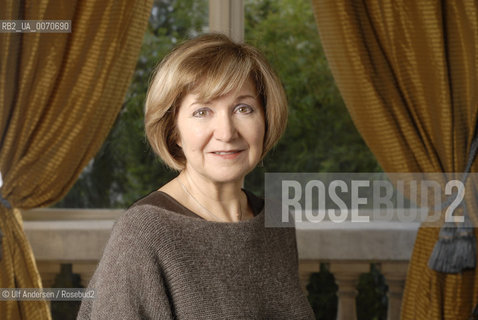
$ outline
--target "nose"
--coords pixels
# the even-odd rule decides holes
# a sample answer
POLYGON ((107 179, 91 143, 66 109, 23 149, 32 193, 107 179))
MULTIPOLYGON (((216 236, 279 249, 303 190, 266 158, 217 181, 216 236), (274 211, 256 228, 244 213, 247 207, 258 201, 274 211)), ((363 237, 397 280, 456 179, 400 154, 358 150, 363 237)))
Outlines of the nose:
POLYGON ((215 119, 214 136, 217 140, 224 141, 226 142, 234 139, 238 135, 237 130, 234 122, 231 116, 226 114, 222 114, 215 119))

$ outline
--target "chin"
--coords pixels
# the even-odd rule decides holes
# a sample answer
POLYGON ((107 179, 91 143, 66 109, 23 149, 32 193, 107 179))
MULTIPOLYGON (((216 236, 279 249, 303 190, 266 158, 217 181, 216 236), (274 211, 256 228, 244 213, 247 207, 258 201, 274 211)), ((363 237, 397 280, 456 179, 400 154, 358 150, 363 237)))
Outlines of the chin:
POLYGON ((248 173, 252 170, 244 171, 246 170, 236 170, 229 168, 222 168, 218 170, 217 170, 209 176, 213 181, 221 183, 234 182, 238 182, 243 181, 243 180, 247 173, 248 173))

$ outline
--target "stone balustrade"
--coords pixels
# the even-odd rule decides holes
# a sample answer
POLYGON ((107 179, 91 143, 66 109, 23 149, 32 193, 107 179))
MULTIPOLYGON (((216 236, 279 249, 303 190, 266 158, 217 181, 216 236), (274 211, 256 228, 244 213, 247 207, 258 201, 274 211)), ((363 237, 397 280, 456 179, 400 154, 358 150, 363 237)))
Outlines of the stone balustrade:
MULTIPOLYGON (((319 272, 321 263, 327 263, 338 287, 338 309, 337 320, 356 319, 356 307, 355 298, 357 293, 356 286, 360 275, 369 271, 371 263, 378 265, 388 284, 388 320, 399 319, 401 300, 408 265, 419 224, 415 223, 382 222, 362 223, 354 223, 346 222, 339 224, 331 222, 322 222, 317 224, 298 223, 296 227, 298 251, 300 264, 299 269, 300 279, 304 290, 312 273, 319 272)), ((40 209, 23 211, 25 232, 31 244, 43 282, 44 287, 51 287, 56 276, 60 271, 61 264, 72 264, 72 272, 81 275, 82 286, 86 287, 94 272, 115 221, 123 210, 40 209)))
POLYGON ((388 320, 399 319, 401 300, 409 261, 413 248, 419 223, 380 222, 360 223, 354 223, 348 222, 339 224, 331 222, 322 222, 317 224, 305 223, 296 225, 298 250, 300 263, 299 268, 302 284, 305 286, 311 274, 319 271, 320 263, 329 263, 329 271, 334 275, 338 290, 338 297, 339 301, 337 319, 341 320, 356 319, 356 309, 355 298, 357 294, 356 287, 361 274, 369 272, 371 263, 376 263, 379 267, 386 280, 388 287, 388 320))

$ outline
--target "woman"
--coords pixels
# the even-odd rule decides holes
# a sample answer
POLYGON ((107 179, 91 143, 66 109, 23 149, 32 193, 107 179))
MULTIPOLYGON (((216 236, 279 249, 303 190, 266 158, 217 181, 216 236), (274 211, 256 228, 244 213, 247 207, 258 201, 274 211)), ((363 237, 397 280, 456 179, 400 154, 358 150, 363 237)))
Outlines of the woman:
POLYGON ((85 319, 314 319, 312 310, 301 290, 298 279, 298 263, 294 228, 265 228, 263 201, 242 188, 245 176, 258 164, 283 133, 287 118, 286 98, 281 83, 262 55, 254 47, 235 43, 223 35, 207 34, 185 42, 170 53, 158 66, 147 95, 145 111, 146 134, 153 149, 168 166, 180 172, 176 178, 137 202, 122 215, 115 225, 101 260, 88 288, 96 290, 96 299, 83 301, 78 318, 85 319))

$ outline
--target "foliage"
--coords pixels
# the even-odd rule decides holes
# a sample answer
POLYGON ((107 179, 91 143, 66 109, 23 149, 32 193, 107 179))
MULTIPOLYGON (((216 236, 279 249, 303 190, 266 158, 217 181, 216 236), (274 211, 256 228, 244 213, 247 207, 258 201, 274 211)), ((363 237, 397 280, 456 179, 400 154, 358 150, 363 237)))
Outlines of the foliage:
POLYGON ((310 2, 306 0, 246 0, 246 41, 261 49, 279 75, 283 82, 289 102, 289 122, 286 132, 279 143, 265 159, 265 168, 259 168, 249 176, 246 186, 259 193, 263 189, 261 178, 265 171, 274 172, 371 172, 380 171, 380 167, 355 128, 331 75, 320 41, 310 2))
POLYGON ((95 208, 127 207, 137 199, 156 189, 174 177, 175 173, 166 168, 156 157, 148 145, 144 135, 143 114, 144 102, 151 73, 156 65, 178 42, 203 32, 208 22, 208 0, 155 0, 150 18, 148 27, 143 39, 143 43, 133 78, 120 113, 113 128, 99 152, 82 173, 78 181, 66 197, 55 206, 58 207, 95 208))
POLYGON ((335 282, 334 276, 329 272, 327 266, 324 264, 320 264, 320 272, 312 274, 308 285, 306 286, 309 293, 308 298, 310 304, 311 304, 317 320, 336 320, 338 298, 336 294, 338 288, 335 282))
POLYGON ((360 276, 358 286, 357 285, 358 294, 356 299, 357 307, 357 318, 361 320, 385 320, 387 317, 387 300, 386 293, 388 289, 383 276, 379 271, 376 265, 372 263, 370 272, 360 276))
MULTIPOLYGON (((367 172, 380 170, 378 164, 354 127, 330 73, 320 42, 310 3, 305 0, 245 0, 246 41, 260 48, 277 71, 284 84, 289 101, 290 113, 288 127, 281 141, 269 154, 264 161, 265 167, 259 167, 247 177, 245 184, 247 188, 259 195, 263 194, 263 182, 264 172, 367 172)), ((175 173, 167 169, 153 154, 144 137, 143 114, 144 101, 151 73, 157 63, 180 41, 205 31, 208 17, 206 0, 156 0, 154 5, 134 76, 118 119, 100 151, 84 171, 68 195, 56 207, 126 207, 136 199, 156 189, 174 177, 175 173)))

